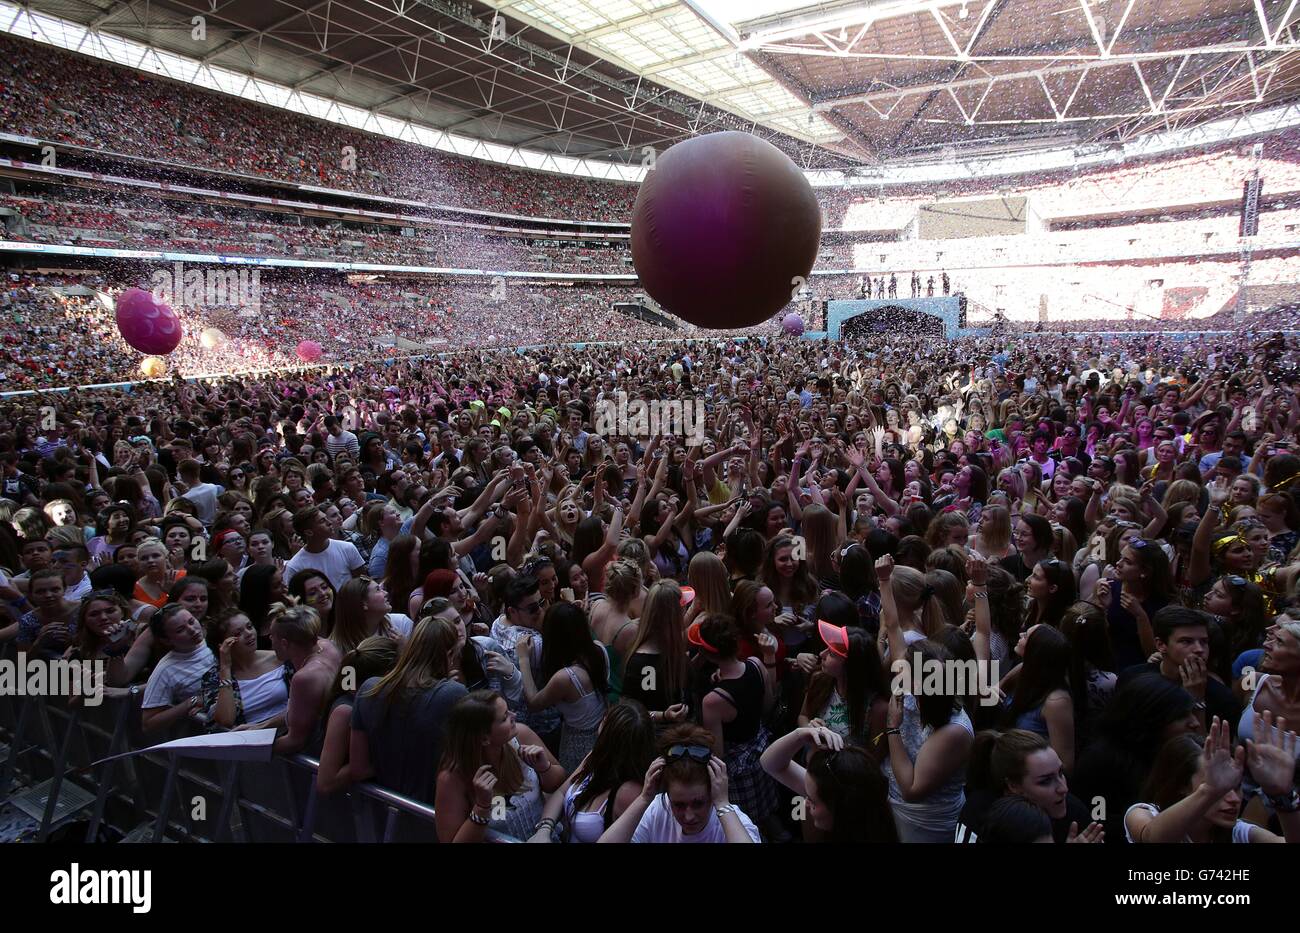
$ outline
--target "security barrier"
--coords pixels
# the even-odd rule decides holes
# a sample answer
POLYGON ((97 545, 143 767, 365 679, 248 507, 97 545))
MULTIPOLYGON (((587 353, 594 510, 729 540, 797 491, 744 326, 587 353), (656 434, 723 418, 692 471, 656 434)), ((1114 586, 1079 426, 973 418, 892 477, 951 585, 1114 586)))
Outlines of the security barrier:
MULTIPOLYGON (((188 757, 174 751, 147 751, 151 746, 186 733, 145 737, 140 730, 139 696, 107 698, 97 705, 70 704, 67 697, 0 695, 0 805, 10 804, 37 822, 36 839, 43 842, 68 825, 86 823, 85 842, 116 838, 123 842, 384 843, 437 841, 434 808, 370 781, 324 796, 317 791, 318 760, 306 755, 274 758, 268 762, 226 761, 188 757), (141 753, 116 758, 137 749, 141 753)), ((0 661, 14 659, 13 644, 0 647, 0 661)), ((488 842, 516 841, 490 832, 488 842)))

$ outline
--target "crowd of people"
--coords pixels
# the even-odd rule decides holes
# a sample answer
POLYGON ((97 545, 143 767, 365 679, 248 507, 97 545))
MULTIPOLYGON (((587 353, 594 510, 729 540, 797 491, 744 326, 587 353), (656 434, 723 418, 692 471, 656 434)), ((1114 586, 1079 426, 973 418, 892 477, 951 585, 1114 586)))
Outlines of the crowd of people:
POLYGON ((774 337, 450 352, 443 357, 382 362, 0 400, 0 636, 30 654, 104 661, 109 695, 138 702, 145 735, 159 740, 179 729, 276 728, 276 754, 312 753, 323 795, 369 780, 435 807, 439 841, 1101 843, 1300 841, 1294 723, 1300 720, 1300 346, 1292 336, 1241 331, 1215 337, 1008 335, 950 340, 899 333, 831 344, 774 337), (701 408, 698 432, 660 433, 628 417, 627 398, 701 408))
POLYGON ((16 211, 6 235, 7 239, 63 245, 181 251, 230 255, 293 257, 396 265, 598 274, 628 274, 628 244, 602 246, 544 242, 464 228, 421 226, 407 228, 377 224, 346 225, 338 221, 321 221, 288 212, 271 221, 267 213, 182 205, 142 197, 138 191, 123 189, 120 193, 95 195, 75 189, 49 192, 44 196, 0 196, 0 207, 16 211))
POLYGON ((604 221, 629 219, 637 186, 525 170, 505 171, 499 166, 372 134, 114 65, 4 34, 0 39, 0 124, 26 135, 143 159, 165 172, 164 163, 201 167, 280 181, 412 199, 426 203, 534 217, 604 221))
MULTIPOLYGON (((302 339, 321 343, 326 364, 469 347, 516 347, 607 334, 615 302, 636 302, 639 292, 630 285, 551 285, 481 277, 468 283, 442 278, 387 279, 357 282, 337 273, 260 269, 255 294, 256 306, 175 303, 185 336, 166 360, 170 375, 233 373, 300 365, 295 349, 302 339), (202 335, 211 328, 221 332, 220 342, 205 346, 202 335)), ((0 293, 0 392, 127 381, 141 378, 141 354, 124 343, 116 324, 113 301, 128 286, 151 288, 153 274, 173 270, 169 263, 129 269, 106 266, 84 275, 11 272, 0 293)), ((696 330, 677 321, 678 331, 667 325, 619 315, 618 335, 646 339, 677 337, 696 330)))

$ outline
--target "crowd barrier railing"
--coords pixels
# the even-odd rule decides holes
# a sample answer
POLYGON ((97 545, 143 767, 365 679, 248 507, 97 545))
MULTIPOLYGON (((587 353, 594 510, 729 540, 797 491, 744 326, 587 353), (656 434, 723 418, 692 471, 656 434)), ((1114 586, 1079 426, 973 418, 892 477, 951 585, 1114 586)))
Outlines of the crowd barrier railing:
MULTIPOLYGON (((104 699, 99 703, 70 705, 66 696, 24 696, 21 692, 0 694, 0 736, 9 740, 0 747, 0 803, 14 806, 35 821, 34 838, 43 842, 68 825, 84 822, 86 843, 117 835, 122 842, 209 842, 352 843, 437 842, 435 808, 369 780, 332 794, 322 795, 317 788, 318 759, 306 754, 273 757, 270 761, 229 761, 188 757, 174 750, 149 750, 174 735, 145 736, 140 731, 139 695, 104 699)), ((0 661, 16 661, 13 643, 0 647, 0 661)), ((488 842, 517 841, 489 831, 488 842)))

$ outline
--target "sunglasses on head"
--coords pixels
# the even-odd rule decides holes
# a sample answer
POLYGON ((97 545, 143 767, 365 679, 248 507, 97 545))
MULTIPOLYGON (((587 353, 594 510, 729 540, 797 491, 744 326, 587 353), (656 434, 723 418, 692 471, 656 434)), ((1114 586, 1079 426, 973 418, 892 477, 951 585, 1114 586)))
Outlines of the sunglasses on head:
POLYGON ((697 762, 706 763, 712 759, 712 749, 707 746, 678 744, 670 747, 663 757, 668 761, 678 760, 688 757, 697 762))
POLYGON ((1245 578, 1238 575, 1232 575, 1224 578, 1229 585, 1236 587, 1245 587, 1249 581, 1245 578))

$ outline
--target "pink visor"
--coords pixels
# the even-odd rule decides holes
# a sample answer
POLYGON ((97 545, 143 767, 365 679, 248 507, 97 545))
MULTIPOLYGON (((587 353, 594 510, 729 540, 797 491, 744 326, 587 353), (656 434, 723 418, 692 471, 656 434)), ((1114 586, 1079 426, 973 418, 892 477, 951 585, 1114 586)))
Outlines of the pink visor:
POLYGON ((842 658, 849 658, 849 641, 847 628, 842 626, 836 626, 824 620, 818 620, 818 631, 822 640, 833 653, 842 658))

